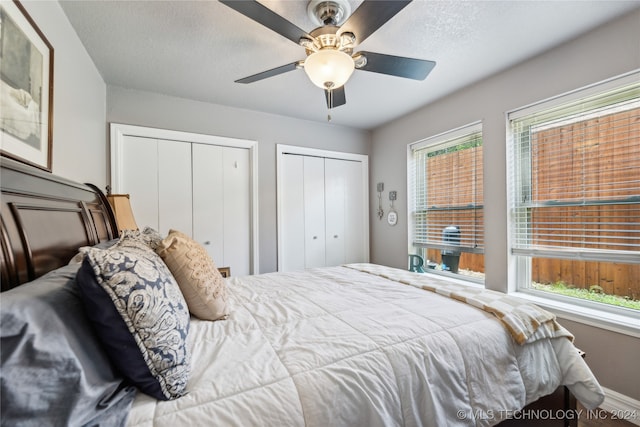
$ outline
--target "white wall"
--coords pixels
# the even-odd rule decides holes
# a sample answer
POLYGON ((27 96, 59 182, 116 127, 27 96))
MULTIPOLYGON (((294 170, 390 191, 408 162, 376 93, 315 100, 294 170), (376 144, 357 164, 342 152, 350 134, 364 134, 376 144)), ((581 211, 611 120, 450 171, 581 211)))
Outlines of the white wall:
MULTIPOLYGON (((372 135, 371 176, 370 184, 373 189, 376 182, 385 182, 385 191, 398 190, 397 208, 400 220, 398 226, 391 228, 374 215, 377 198, 371 197, 371 261, 404 269, 407 265, 408 232, 407 227, 407 185, 406 150, 408 144, 478 120, 483 122, 484 169, 485 251, 486 284, 488 288, 503 289, 507 279, 508 252, 507 247, 506 130, 505 113, 510 110, 640 68, 640 11, 636 11, 523 63, 431 104, 415 112, 375 130, 372 135)), ((640 371, 637 364, 637 356, 640 352, 640 339, 614 334, 581 324, 574 332, 578 347, 582 344, 590 350, 587 359, 604 386, 640 401, 640 371), (636 363, 632 364, 629 357, 616 357, 616 346, 622 349, 634 349, 636 363), (607 348, 596 344, 591 338, 608 336, 607 348)))
POLYGON ((22 1, 23 5, 50 43, 54 47, 53 140, 52 173, 80 182, 91 182, 103 188, 107 183, 107 133, 104 119, 106 108, 106 85, 57 1, 22 1))
POLYGON ((109 86, 107 90, 107 122, 128 124, 214 135, 254 140, 258 141, 259 196, 259 251, 260 273, 277 271, 276 196, 276 144, 286 144, 361 154, 369 154, 370 142, 369 132, 343 127, 228 107, 150 93, 109 86))

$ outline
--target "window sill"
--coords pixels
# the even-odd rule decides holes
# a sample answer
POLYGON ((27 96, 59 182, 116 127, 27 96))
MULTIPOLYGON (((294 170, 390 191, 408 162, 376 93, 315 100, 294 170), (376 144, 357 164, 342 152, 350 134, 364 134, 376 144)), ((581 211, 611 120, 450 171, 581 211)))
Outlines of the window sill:
POLYGON ((444 271, 428 269, 424 269, 424 274, 429 274, 445 280, 460 284, 465 285, 484 288, 484 278, 477 277, 444 271))
POLYGON ((615 313, 604 310, 578 305, 572 302, 562 301, 563 297, 555 298, 549 298, 532 293, 526 292, 514 292, 509 294, 527 300, 553 313, 557 316, 562 318, 606 330, 619 333, 633 337, 640 338, 640 315, 615 313))
MULTIPOLYGON (((533 303, 553 313, 558 317, 595 327, 606 330, 619 333, 640 339, 640 312, 628 315, 601 309, 576 304, 573 298, 556 295, 546 296, 544 292, 537 291, 519 291, 508 294, 533 303)), ((426 274, 432 274, 442 279, 456 283, 479 288, 485 288, 484 282, 470 277, 444 272, 425 271, 426 274)))

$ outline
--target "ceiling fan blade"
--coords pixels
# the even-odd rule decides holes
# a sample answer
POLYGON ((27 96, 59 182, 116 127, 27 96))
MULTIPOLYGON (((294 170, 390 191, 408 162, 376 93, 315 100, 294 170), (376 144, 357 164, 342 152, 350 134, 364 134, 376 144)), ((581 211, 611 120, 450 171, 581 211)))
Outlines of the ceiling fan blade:
POLYGON ((325 89, 325 96, 327 104, 327 108, 330 109, 346 104, 346 99, 345 95, 344 86, 339 87, 330 91, 325 89))
POLYGON ((297 44, 302 37, 313 39, 309 34, 292 23, 265 6, 253 0, 220 0, 220 2, 226 5, 249 18, 281 35, 297 44))
POLYGON ((255 82, 261 80, 291 71, 297 69, 299 61, 288 64, 268 70, 246 77, 235 81, 235 83, 243 83, 245 84, 255 82))
POLYGON ((361 43, 412 1, 413 0, 364 0, 360 5, 340 28, 338 33, 350 32, 356 35, 356 42, 361 43))
POLYGON ((356 69, 417 80, 424 80, 434 67, 437 64, 433 61, 410 58, 362 51, 353 56, 360 55, 366 57, 366 64, 356 69))

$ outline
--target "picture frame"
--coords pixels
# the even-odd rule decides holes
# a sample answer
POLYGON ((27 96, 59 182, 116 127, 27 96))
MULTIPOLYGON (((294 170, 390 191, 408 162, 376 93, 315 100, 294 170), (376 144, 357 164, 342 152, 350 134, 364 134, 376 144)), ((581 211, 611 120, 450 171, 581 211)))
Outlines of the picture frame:
POLYGON ((52 168, 53 125, 53 79, 54 49, 23 6, 18 0, 14 0, 0 3, 0 146, 0 155, 5 156, 50 172, 52 168))
POLYGON ((230 267, 220 267, 218 269, 222 277, 225 278, 230 277, 231 273, 230 272, 230 267))

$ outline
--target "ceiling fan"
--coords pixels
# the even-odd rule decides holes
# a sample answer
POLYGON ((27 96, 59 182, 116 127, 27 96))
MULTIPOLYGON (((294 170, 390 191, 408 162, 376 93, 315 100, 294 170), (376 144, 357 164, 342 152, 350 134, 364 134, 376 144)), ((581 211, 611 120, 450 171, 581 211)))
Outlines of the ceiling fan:
POLYGON ((328 109, 346 104, 344 85, 356 69, 423 81, 436 64, 432 61, 362 51, 354 52, 355 45, 361 43, 411 2, 411 0, 364 0, 351 15, 349 3, 345 0, 312 0, 308 3, 307 12, 313 21, 321 25, 308 33, 255 0, 219 0, 224 4, 305 48, 307 57, 301 60, 265 71, 237 80, 236 83, 251 83, 297 69, 304 69, 311 81, 317 86, 324 89, 328 109))

